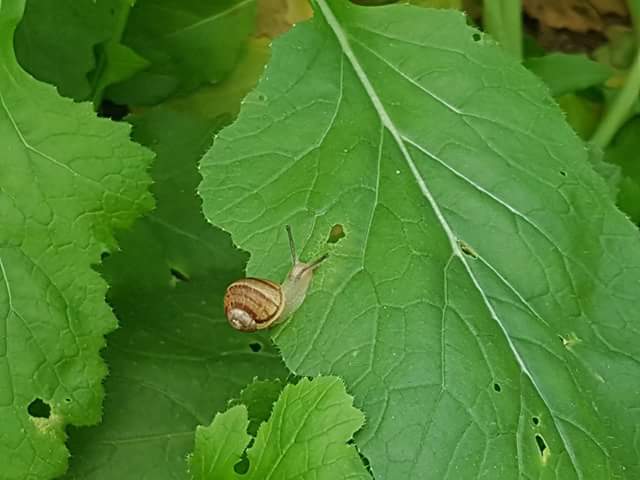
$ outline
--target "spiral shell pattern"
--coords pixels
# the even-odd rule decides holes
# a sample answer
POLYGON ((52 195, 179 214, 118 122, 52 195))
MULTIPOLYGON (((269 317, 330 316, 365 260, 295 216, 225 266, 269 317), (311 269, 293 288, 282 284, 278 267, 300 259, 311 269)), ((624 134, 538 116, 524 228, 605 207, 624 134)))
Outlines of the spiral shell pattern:
POLYGON ((227 289, 224 299, 224 307, 227 318, 232 327, 238 330, 249 332, 268 327, 278 319, 284 307, 284 298, 281 286, 271 281, 251 277, 239 280, 231 284, 227 289))

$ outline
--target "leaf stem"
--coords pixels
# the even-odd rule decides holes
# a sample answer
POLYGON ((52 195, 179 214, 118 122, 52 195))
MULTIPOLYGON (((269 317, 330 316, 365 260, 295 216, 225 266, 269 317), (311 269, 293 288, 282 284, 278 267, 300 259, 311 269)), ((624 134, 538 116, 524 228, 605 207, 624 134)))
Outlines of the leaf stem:
POLYGON ((605 113, 594 134, 591 139, 591 143, 599 147, 604 150, 611 141, 619 129, 628 119, 640 92, 640 0, 630 0, 628 4, 632 19, 636 40, 636 51, 635 58, 623 87, 618 93, 605 113))
POLYGON ((485 31, 498 41, 505 50, 519 61, 522 59, 522 4, 521 0, 485 0, 483 8, 483 24, 485 31))
POLYGON ((628 0, 628 7, 630 14, 635 35, 637 44, 640 45, 640 0, 628 0))

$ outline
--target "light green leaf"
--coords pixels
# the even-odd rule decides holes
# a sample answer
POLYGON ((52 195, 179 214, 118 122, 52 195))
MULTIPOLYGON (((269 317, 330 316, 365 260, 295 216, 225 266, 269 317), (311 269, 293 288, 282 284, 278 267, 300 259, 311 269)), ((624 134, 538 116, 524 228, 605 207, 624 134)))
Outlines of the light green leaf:
MULTIPOLYGON (((228 235, 212 227, 202 216, 195 188, 199 179, 195 165, 221 125, 217 118, 204 118, 189 110, 178 112, 163 107, 150 110, 141 116, 132 118, 134 139, 156 151, 157 156, 152 172, 157 209, 118 238, 122 251, 105 260, 105 275, 111 286, 109 298, 120 321, 120 328, 109 337, 105 356, 111 372, 105 383, 107 394, 103 423, 95 428, 71 430, 69 444, 72 456, 68 478, 100 480, 152 478, 156 480, 187 478, 186 454, 193 450, 193 434, 198 424, 205 424, 254 378, 284 377, 287 371, 268 337, 263 334, 246 335, 232 330, 224 316, 222 296, 228 283, 242 277, 246 256, 232 245, 228 235)), ((229 112, 217 111, 227 119, 229 112)), ((210 112, 220 107, 211 103, 210 112)))
POLYGON ((525 59, 524 65, 543 80, 550 88, 552 95, 560 95, 603 84, 613 73, 613 69, 606 65, 592 60, 583 54, 552 53, 544 56, 525 59))
POLYGON ((218 0, 214 2, 206 0, 139 0, 131 11, 122 42, 152 63, 150 67, 132 78, 108 89, 107 95, 119 103, 136 105, 156 103, 174 93, 190 91, 202 84, 219 82, 233 69, 244 48, 255 23, 256 0, 218 0))
POLYGON ((243 405, 238 405, 221 414, 217 414, 210 425, 206 427, 198 426, 196 430, 195 449, 189 460, 189 468, 193 478, 205 480, 221 480, 237 478, 233 471, 233 467, 239 460, 251 437, 246 432, 248 421, 247 408, 243 405))
POLYGON ((604 152, 597 146, 588 144, 588 160, 592 166, 595 172, 599 174, 603 178, 609 189, 610 198, 615 202, 619 193, 619 189, 622 178, 622 171, 619 166, 605 161, 604 156, 604 152))
POLYGON ((343 2, 318 0, 314 18, 274 42, 272 60, 256 90, 246 99, 237 122, 221 132, 201 164, 204 211, 211 222, 231 232, 235 243, 252 254, 248 274, 281 281, 289 267, 284 223, 292 223, 303 260, 330 248, 331 258, 318 269, 306 301, 292 319, 276 331, 275 338, 289 367, 297 374, 331 373, 342 376, 369 420, 356 440, 376 477, 396 479, 443 478, 633 478, 640 477, 638 387, 640 372, 639 296, 640 244, 636 230, 611 202, 606 185, 587 162, 586 148, 564 121, 561 113, 541 82, 466 25, 462 14, 404 6, 362 8, 343 2), (329 246, 325 244, 330 228, 342 224, 346 237, 329 246))
POLYGON ((196 446, 190 462, 193 478, 197 480, 239 479, 250 480, 262 480, 292 478, 324 480, 345 479, 371 479, 364 466, 355 447, 346 443, 364 423, 363 413, 352 406, 352 398, 346 392, 341 380, 335 377, 320 377, 312 380, 304 378, 296 385, 287 385, 276 402, 270 419, 260 427, 254 445, 248 450, 249 470, 243 475, 236 474, 232 467, 240 458, 251 437, 245 433, 248 423, 246 406, 239 405, 222 414, 217 415, 210 426, 196 429, 196 446))
POLYGON ((11 0, 0 3, 0 219, 0 365, 0 466, 3 479, 51 478, 65 472, 68 453, 64 445, 66 425, 93 425, 100 420, 103 391, 101 383, 107 371, 99 353, 105 344, 104 335, 116 327, 116 319, 104 300, 107 285, 90 266, 99 263, 101 251, 115 247, 112 230, 130 225, 134 218, 151 208, 152 200, 146 189, 151 181, 145 173, 152 153, 129 140, 129 127, 96 118, 89 104, 77 104, 58 96, 54 88, 36 81, 18 66, 12 48, 15 27, 22 15, 25 1, 11 0), (28 407, 42 406, 39 418, 28 415, 28 407))

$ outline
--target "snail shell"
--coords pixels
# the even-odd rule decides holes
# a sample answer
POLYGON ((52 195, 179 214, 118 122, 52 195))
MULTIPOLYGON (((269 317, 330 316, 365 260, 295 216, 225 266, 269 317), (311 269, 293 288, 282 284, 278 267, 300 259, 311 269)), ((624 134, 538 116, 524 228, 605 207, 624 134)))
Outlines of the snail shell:
POLYGON ((280 317, 285 305, 284 293, 282 287, 276 283, 262 279, 249 277, 234 282, 227 289, 224 299, 224 310, 230 324, 235 329, 247 332, 251 332, 268 327, 280 317))

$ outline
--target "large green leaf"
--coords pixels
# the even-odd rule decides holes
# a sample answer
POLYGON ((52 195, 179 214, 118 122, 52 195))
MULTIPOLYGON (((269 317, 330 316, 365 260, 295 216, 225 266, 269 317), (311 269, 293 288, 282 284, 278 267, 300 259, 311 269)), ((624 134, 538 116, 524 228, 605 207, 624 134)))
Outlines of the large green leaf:
MULTIPOLYGON (((197 424, 208 424, 216 411, 223 410, 227 402, 255 377, 265 378, 285 376, 286 370, 267 335, 243 335, 230 328, 222 310, 222 297, 226 287, 233 280, 242 277, 246 256, 232 245, 228 235, 212 227, 202 216, 195 190, 199 178, 196 168, 197 161, 211 143, 214 134, 221 125, 220 120, 199 114, 196 108, 205 109, 196 96, 190 109, 186 99, 179 105, 183 111, 175 111, 166 107, 156 108, 132 119, 134 125, 133 138, 155 150, 157 156, 152 172, 157 209, 118 238, 122 251, 105 260, 105 275, 111 286, 109 297, 122 327, 109 337, 105 356, 111 370, 105 384, 107 394, 103 423, 95 428, 73 430, 69 441, 72 459, 68 478, 101 480, 151 478, 155 480, 187 478, 186 454, 193 450, 194 432, 197 424)), ((209 103, 208 112, 217 111, 227 120, 230 113, 219 104, 209 103)), ((257 76, 249 74, 248 79, 235 78, 234 86, 252 85, 257 76)), ((236 108, 244 91, 228 95, 235 100, 236 108)))
POLYGON ((317 0, 314 20, 298 26, 274 44, 273 58, 256 90, 246 99, 237 123, 222 131, 200 165, 204 179, 200 189, 208 219, 232 233, 235 243, 252 253, 249 274, 281 280, 289 266, 283 223, 292 223, 305 260, 328 247, 323 245, 332 225, 342 224, 346 236, 335 245, 330 259, 318 271, 305 304, 275 337, 289 368, 300 374, 334 373, 342 376, 369 420, 356 439, 378 478, 578 478, 601 479, 639 477, 640 334, 638 326, 640 247, 637 231, 612 204, 605 185, 588 164, 584 146, 573 134, 542 83, 466 24, 462 14, 403 6, 363 8, 345 2, 317 0))
POLYGON ((89 104, 76 104, 57 95, 54 88, 36 81, 18 66, 13 51, 14 28, 22 16, 25 1, 11 0, 0 3, 0 219, 0 365, 0 474, 3 479, 49 478, 64 472, 68 455, 64 443, 66 425, 89 425, 100 421, 103 393, 101 382, 107 371, 98 351, 104 347, 104 334, 116 328, 116 319, 104 301, 107 285, 90 266, 100 261, 100 253, 115 246, 111 230, 129 225, 135 217, 150 209, 152 202, 147 190, 150 180, 145 172, 152 153, 129 140, 129 127, 96 118, 89 104))
POLYGON ((195 480, 242 480, 312 479, 317 480, 352 479, 371 479, 354 446, 345 444, 364 422, 364 414, 352 406, 352 397, 347 394, 340 379, 333 377, 320 377, 312 380, 304 378, 296 385, 286 385, 275 404, 269 420, 260 426, 253 445, 248 450, 247 455, 249 466, 246 473, 239 474, 234 471, 234 467, 251 438, 246 432, 249 423, 247 408, 243 405, 236 406, 224 413, 216 415, 211 425, 197 428, 195 449, 190 461, 190 469, 195 480))

